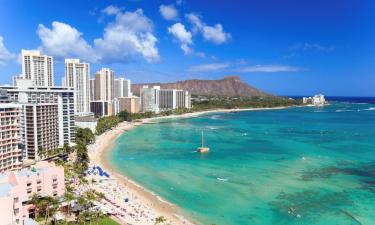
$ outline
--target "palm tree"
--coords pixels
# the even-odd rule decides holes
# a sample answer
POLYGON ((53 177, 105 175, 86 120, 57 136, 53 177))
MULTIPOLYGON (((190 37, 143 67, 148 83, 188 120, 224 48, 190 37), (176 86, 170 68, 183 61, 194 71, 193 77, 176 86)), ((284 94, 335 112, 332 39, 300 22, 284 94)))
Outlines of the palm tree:
POLYGON ((35 193, 31 196, 30 202, 33 206, 34 205, 35 214, 35 218, 39 217, 38 216, 39 211, 41 207, 41 199, 39 195, 35 193))
POLYGON ((163 223, 167 221, 167 220, 164 216, 160 216, 156 218, 155 221, 155 225, 163 223))
POLYGON ((70 202, 74 200, 75 198, 74 194, 70 191, 67 188, 66 191, 64 195, 64 198, 67 203, 68 209, 67 214, 70 215, 70 202))

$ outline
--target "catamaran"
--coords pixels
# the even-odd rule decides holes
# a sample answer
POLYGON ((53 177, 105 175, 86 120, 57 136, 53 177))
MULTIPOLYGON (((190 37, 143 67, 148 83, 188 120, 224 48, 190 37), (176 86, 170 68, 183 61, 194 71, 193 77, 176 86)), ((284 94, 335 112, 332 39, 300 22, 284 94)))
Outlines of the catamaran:
POLYGON ((202 142, 201 140, 202 144, 200 148, 199 146, 197 149, 197 152, 202 153, 208 152, 209 150, 209 148, 204 146, 204 133, 202 129, 202 142))

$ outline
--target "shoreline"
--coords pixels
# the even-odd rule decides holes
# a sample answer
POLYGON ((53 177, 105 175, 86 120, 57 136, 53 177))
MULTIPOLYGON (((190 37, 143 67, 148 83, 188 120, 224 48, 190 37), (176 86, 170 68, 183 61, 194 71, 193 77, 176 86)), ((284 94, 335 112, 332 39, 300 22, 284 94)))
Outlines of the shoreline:
MULTIPOLYGON (((108 155, 113 149, 113 145, 117 138, 125 132, 130 130, 138 126, 146 124, 154 123, 154 120, 191 118, 213 113, 222 113, 233 112, 252 111, 285 109, 290 107, 285 105, 285 107, 263 108, 224 109, 219 109, 204 111, 189 113, 178 115, 173 115, 149 118, 134 122, 121 122, 115 127, 96 137, 96 140, 94 144, 88 146, 88 152, 91 166, 94 165, 98 165, 110 174, 113 179, 105 179, 109 187, 115 187, 120 189, 121 194, 125 192, 132 197, 136 205, 136 209, 130 207, 119 200, 115 202, 124 208, 128 211, 141 211, 140 215, 133 216, 136 218, 140 217, 139 221, 126 218, 115 217, 117 221, 123 224, 155 224, 154 220, 156 217, 163 216, 167 219, 167 223, 174 224, 195 224, 190 218, 188 219, 183 216, 179 207, 167 201, 160 196, 145 188, 118 171, 115 166, 111 165, 108 159, 108 155), (141 219, 147 217, 147 221, 141 219), (147 210, 147 214, 142 212, 147 210)), ((107 189, 104 189, 100 184, 103 179, 94 184, 96 190, 104 193, 107 198, 111 198, 109 193, 106 193, 107 189)), ((95 179, 98 177, 90 177, 95 179)))

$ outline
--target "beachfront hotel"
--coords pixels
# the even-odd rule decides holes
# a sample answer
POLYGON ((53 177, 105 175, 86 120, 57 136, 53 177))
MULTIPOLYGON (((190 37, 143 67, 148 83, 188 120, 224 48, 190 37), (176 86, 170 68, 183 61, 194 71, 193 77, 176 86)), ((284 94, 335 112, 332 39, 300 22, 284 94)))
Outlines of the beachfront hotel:
POLYGON ((140 89, 141 107, 141 111, 144 112, 153 112, 158 113, 159 111, 159 100, 160 86, 156 86, 150 87, 146 85, 145 85, 141 88, 140 89))
POLYGON ((94 86, 95 88, 94 93, 94 97, 93 101, 112 101, 114 97, 114 71, 113 71, 108 68, 102 68, 102 69, 95 73, 95 82, 94 86))
POLYGON ((52 56, 42 55, 40 51, 36 50, 22 50, 21 54, 22 60, 22 74, 19 76, 13 79, 14 86, 18 85, 17 84, 18 80, 28 80, 32 81, 32 86, 54 86, 54 75, 53 58, 52 56))
POLYGON ((98 100, 96 101, 91 101, 90 104, 90 111, 96 116, 101 117, 106 116, 110 116, 114 115, 112 101, 104 101, 98 100))
POLYGON ((191 108, 191 99, 190 95, 188 91, 173 89, 160 89, 159 94, 159 108, 162 110, 168 109, 187 108, 191 108))
POLYGON ((131 82, 129 79, 121 78, 116 78, 118 79, 114 79, 114 98, 126 97, 130 97, 132 96, 131 89, 131 82))
POLYGON ((115 98, 113 102, 114 111, 115 115, 122 111, 126 111, 130 113, 138 113, 140 110, 140 98, 136 96, 132 96, 130 97, 125 97, 115 98))
POLYGON ((20 143, 19 139, 20 133, 20 126, 19 122, 21 111, 21 109, 19 105, 11 103, 8 97, 4 91, 0 89, 0 173, 5 171, 14 170, 21 168, 22 154, 22 150, 18 147, 20 143))
POLYGON ((90 112, 90 104, 89 106, 90 100, 90 64, 81 62, 79 59, 65 59, 65 75, 63 81, 63 86, 67 87, 71 87, 75 89, 75 93, 74 97, 75 107, 77 114, 84 114, 90 112))
POLYGON ((25 80, 26 85, 21 84, 24 82, 19 82, 19 86, 15 87, 11 87, 7 86, 1 87, 5 91, 11 102, 20 106, 21 110, 20 122, 21 128, 20 137, 23 148, 23 159, 40 160, 46 157, 38 154, 39 147, 47 151, 62 147, 65 143, 71 145, 75 142, 75 125, 74 92, 73 88, 67 87, 43 87, 29 86, 29 81, 25 80))
POLYGON ((59 167, 44 161, 36 163, 34 166, 17 171, 18 172, 13 171, 0 174, 0 201, 1 223, 5 225, 23 224, 29 218, 35 218, 35 207, 29 203, 33 194, 37 194, 40 196, 61 197, 65 194, 64 171, 63 167, 59 167))

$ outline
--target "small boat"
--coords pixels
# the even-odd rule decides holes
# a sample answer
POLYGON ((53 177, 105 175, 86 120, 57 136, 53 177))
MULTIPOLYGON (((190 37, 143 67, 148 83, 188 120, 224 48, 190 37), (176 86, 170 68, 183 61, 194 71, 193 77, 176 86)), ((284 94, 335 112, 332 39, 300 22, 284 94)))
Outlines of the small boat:
POLYGON ((204 133, 202 129, 202 146, 197 148, 197 152, 201 153, 205 153, 209 151, 209 148, 204 146, 204 133))

